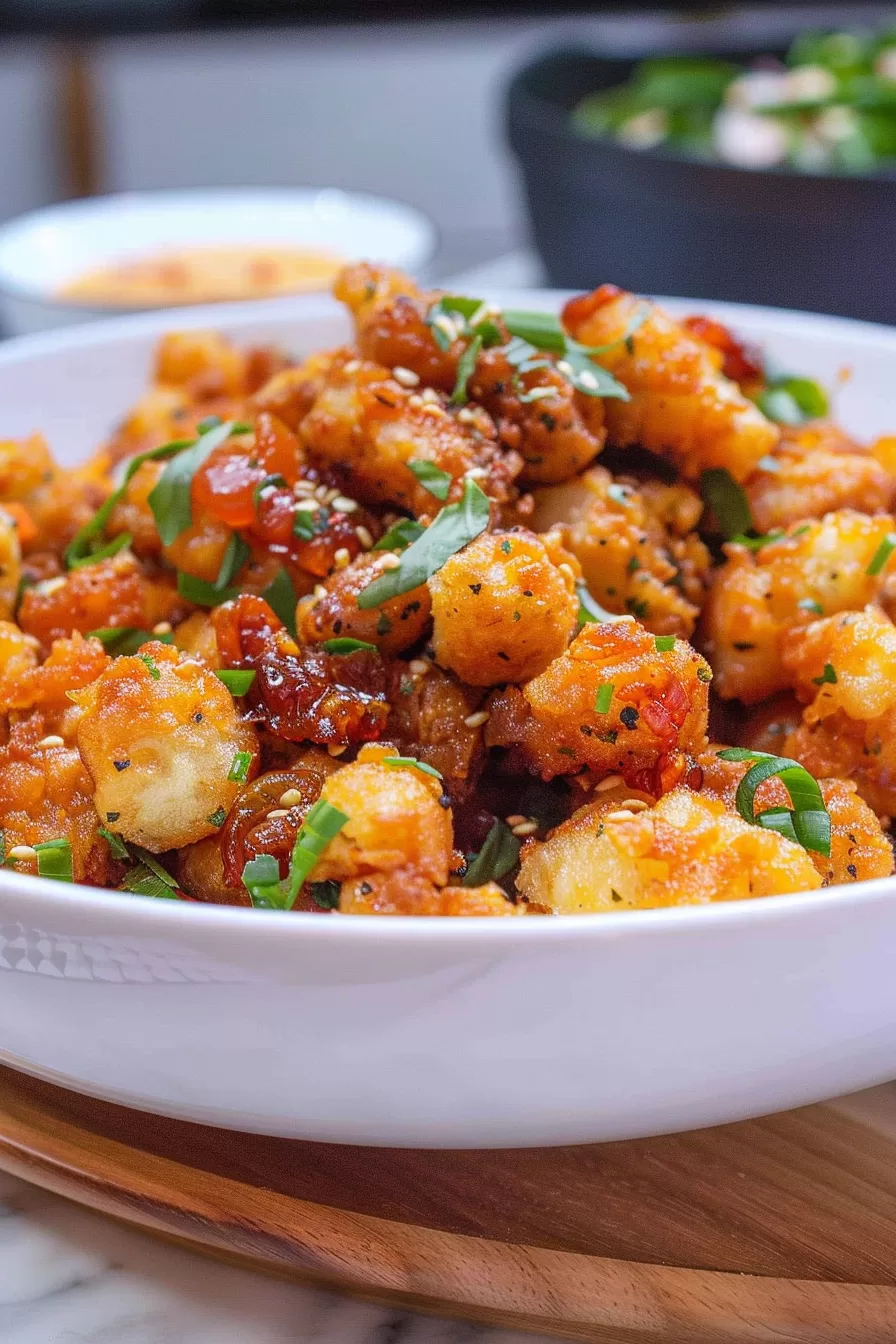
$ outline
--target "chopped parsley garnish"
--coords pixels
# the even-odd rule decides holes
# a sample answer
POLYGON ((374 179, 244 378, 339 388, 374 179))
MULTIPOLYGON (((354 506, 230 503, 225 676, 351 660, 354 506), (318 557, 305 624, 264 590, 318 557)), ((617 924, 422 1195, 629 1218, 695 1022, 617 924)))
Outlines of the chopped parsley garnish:
POLYGON ((320 647, 329 654, 346 655, 359 651, 367 651, 378 652, 377 646, 369 642, 348 637, 339 637, 323 641, 320 647))
POLYGON ((226 811, 223 807, 219 807, 212 813, 207 818, 209 824, 219 829, 223 824, 227 815, 226 811))
POLYGON ((358 594, 357 602, 360 609, 370 609, 421 585, 441 568, 446 561, 486 529, 490 516, 489 500, 475 482, 466 480, 462 500, 442 509, 424 533, 403 552, 399 566, 382 574, 358 594))
POLYGON ((822 673, 819 677, 812 678, 812 683, 820 686, 826 684, 836 684, 838 680, 836 671, 832 664, 826 662, 822 673))
POLYGON ((67 839, 59 838, 33 845, 37 857, 38 873, 42 877, 70 883, 74 882, 73 873, 73 860, 71 843, 67 839))
POLYGON ((145 665, 150 676, 154 680, 160 680, 161 674, 155 660, 148 654, 136 654, 137 658, 145 665))
POLYGON ((791 759, 743 748, 730 748, 717 753, 721 760, 753 762, 738 786, 735 801, 739 813, 747 822, 774 830, 801 845, 806 849, 830 857, 831 849, 831 821, 818 783, 799 763, 791 759), (758 814, 754 810, 755 794, 760 784, 773 776, 778 776, 789 793, 792 808, 775 807, 758 814))
POLYGON ((432 766, 413 757, 395 756, 382 758, 381 765, 392 768, 412 768, 437 779, 442 780, 442 774, 432 766))
POLYGON ((451 474, 440 469, 431 462, 423 460, 411 460, 406 464, 417 479, 433 496, 443 501, 447 498, 453 479, 451 474))
POLYGON ((609 711, 614 690, 614 684, 605 682, 600 685, 596 694, 595 705, 595 709, 598 714, 606 715, 609 711))
POLYGON ((256 674, 255 670, 241 669, 222 669, 216 671, 216 675, 219 679, 235 697, 245 695, 255 680, 256 674))
POLYGON ((516 866, 519 860, 520 840, 514 836, 505 822, 496 818, 479 852, 470 859, 461 884, 466 887, 475 887, 491 881, 498 881, 516 866))
POLYGON ((252 759, 251 753, 247 751, 240 751, 235 754, 228 774, 228 780, 236 782, 245 782, 247 778, 252 759))

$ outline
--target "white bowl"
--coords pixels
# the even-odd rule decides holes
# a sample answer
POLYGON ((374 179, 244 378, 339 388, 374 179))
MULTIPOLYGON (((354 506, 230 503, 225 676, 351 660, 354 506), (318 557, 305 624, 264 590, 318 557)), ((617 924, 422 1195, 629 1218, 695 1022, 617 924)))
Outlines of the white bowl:
MULTIPOLYGON (((310 1139, 412 1146, 506 1146, 627 1138, 740 1119, 878 1083, 896 1074, 896 879, 799 895, 694 908, 527 920, 372 918, 260 912, 148 899, 22 877, 4 869, 0 874, 0 1062, 111 1100, 193 1120, 310 1139)), ((241 340, 275 339, 301 353, 344 338, 346 320, 330 300, 308 299, 146 315, 0 346, 0 434, 18 434, 42 425, 62 458, 74 461, 113 423, 144 384, 154 339, 169 326, 218 326, 241 340)), ((714 312, 748 336, 762 340, 779 364, 834 382, 844 365, 855 371, 840 395, 843 419, 861 434, 896 424, 892 394, 896 331, 853 322, 729 305, 686 303, 678 309, 714 312)), ((561 295, 516 292, 513 307, 556 307, 561 295)))
POLYGON ((89 271, 121 259, 146 257, 172 248, 245 244, 321 248, 351 260, 361 257, 393 265, 416 274, 430 261, 436 246, 436 231, 430 220, 417 210, 395 201, 333 189, 269 188, 223 188, 188 191, 133 192, 68 202, 29 213, 0 226, 0 323, 5 334, 18 335, 129 311, 120 305, 94 306, 60 296, 59 289, 89 271))

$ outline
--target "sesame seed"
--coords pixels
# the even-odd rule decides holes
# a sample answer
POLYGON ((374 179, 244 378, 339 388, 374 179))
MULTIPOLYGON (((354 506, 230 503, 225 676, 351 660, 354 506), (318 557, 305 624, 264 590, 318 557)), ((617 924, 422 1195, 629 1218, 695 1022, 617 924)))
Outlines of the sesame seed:
MULTIPOLYGON (((527 397, 530 402, 552 397, 557 395, 557 389, 547 386, 540 386, 532 389, 528 392, 527 397)), ((588 375, 583 375, 583 380, 588 375)))
POLYGON ((48 735, 38 742, 38 747, 51 748, 55 748, 64 746, 64 740, 61 736, 55 735, 48 735))
POLYGON ((647 810, 649 803, 639 799, 629 798, 622 800, 621 806, 633 812, 638 812, 647 810))
POLYGON ((315 487, 314 493, 314 497, 321 503, 325 502, 328 492, 328 487, 322 484, 320 484, 315 487))
POLYGON ((316 512, 319 507, 319 501, 315 498, 304 498, 298 500, 295 506, 295 512, 316 512))
POLYGON ((432 417, 444 417, 446 413, 441 405, 433 403, 427 402, 422 406, 422 413, 432 417))
POLYGON ((461 423, 470 424, 475 423, 476 419, 476 413, 468 407, 462 407, 457 413, 457 418, 461 423))
POLYGON ((25 844, 13 846, 9 851, 9 858, 16 860, 34 860, 38 857, 36 851, 32 846, 25 844))
POLYGON ((439 405, 441 404, 437 393, 433 388, 425 387, 420 395, 421 399, 424 404, 439 405))
POLYGON ((380 568, 384 570, 393 570, 399 568, 401 564, 401 560, 398 556, 391 553, 385 553, 380 560, 380 568))
POLYGON ((271 809, 267 814, 268 819, 272 819, 281 817, 288 816, 288 810, 284 808, 271 809))
POLYGON ((329 744, 327 748, 328 754, 332 757, 340 757, 347 749, 347 745, 329 744))
POLYGON ((458 335, 457 328, 452 320, 446 314, 441 314, 433 320, 433 325, 438 327, 451 341, 456 340, 458 335))
POLYGON ((169 634, 172 633, 172 626, 170 622, 165 621, 161 621, 152 627, 152 633, 159 635, 169 634))
POLYGON ((557 362, 557 369, 562 373, 568 376, 572 375, 573 369, 570 363, 564 359, 557 362))
POLYGON ((610 821, 620 821, 633 819, 635 814, 628 810, 622 809, 607 814, 605 820, 610 821))
POLYGON ((327 588, 322 584, 316 584, 313 590, 313 596, 319 600, 327 595, 327 588))
POLYGON ((487 478, 489 472, 485 467, 477 466, 470 469, 464 473, 465 480, 479 480, 487 478))
POLYGON ((585 386, 594 389, 598 388, 598 380, 596 375, 587 370, 579 373, 579 382, 585 386))
POLYGON ((525 815, 519 814, 510 814, 505 819, 507 825, 513 827, 525 823, 527 819, 525 815))
POLYGON ((595 792, 604 792, 616 787, 624 782, 622 776, 618 774, 608 776, 597 784, 595 788, 595 792))
POLYGON ((348 374, 352 374, 358 371, 361 366, 361 361, 357 359, 354 359, 347 362, 343 367, 343 371, 348 374))
POLYGON ((415 393, 414 393, 409 396, 407 405, 418 410, 424 404, 421 396, 415 393))
POLYGON ((358 506, 357 502, 354 500, 342 495, 336 495, 331 502, 334 510, 341 513, 349 514, 357 510, 358 506))
POLYGON ((415 659, 410 661, 409 666, 409 670, 413 676, 424 676, 430 671, 431 665, 428 661, 421 659, 415 659))
POLYGON ((293 487, 294 495, 303 496, 313 494, 317 487, 313 481, 302 479, 296 482, 293 487))
POLYGON ((364 525, 359 525, 355 527, 355 534, 357 538, 366 549, 370 549, 373 545, 373 538, 369 530, 364 525))
POLYGON ((535 820, 529 820, 512 828, 512 833, 515 837, 522 838, 534 834, 538 829, 538 822, 535 820))
POLYGON ((420 380, 419 375, 413 371, 403 366, 397 366, 392 369, 392 377, 403 386, 408 388, 415 387, 419 384, 420 380))
POLYGON ((575 584, 575 574, 571 566, 568 563, 564 562, 557 566, 559 572, 575 584))
POLYGON ((279 800, 281 807, 286 808, 301 805, 303 801, 303 795, 298 789, 294 788, 287 789, 280 797, 279 800))
POLYGON ((336 569, 344 569, 349 565, 351 557, 349 550, 343 547, 336 551, 333 558, 336 569))
POLYGON ((488 711, 481 710, 467 716, 464 720, 465 726, 472 729, 481 726, 488 721, 490 716, 488 711))
POLYGON ((61 588, 65 587, 66 579, 60 576, 43 581, 36 585, 36 590, 40 596, 47 596, 57 591, 61 588))
POLYGON ((29 647, 35 649, 40 649, 40 642, 35 635, 28 634, 23 635, 23 643, 29 647))

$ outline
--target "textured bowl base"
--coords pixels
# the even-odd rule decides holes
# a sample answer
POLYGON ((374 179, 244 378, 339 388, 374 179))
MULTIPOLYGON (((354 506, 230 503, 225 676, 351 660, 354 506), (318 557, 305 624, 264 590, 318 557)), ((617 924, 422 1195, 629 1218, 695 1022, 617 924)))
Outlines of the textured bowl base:
POLYGON ((687 1134, 622 1143, 551 1149, 433 1152, 300 1143, 167 1120, 82 1096, 0 1068, 0 1167, 81 1203, 216 1256, 381 1301, 485 1322, 616 1344, 891 1344, 896 1337, 896 1084, 837 1103, 687 1134))

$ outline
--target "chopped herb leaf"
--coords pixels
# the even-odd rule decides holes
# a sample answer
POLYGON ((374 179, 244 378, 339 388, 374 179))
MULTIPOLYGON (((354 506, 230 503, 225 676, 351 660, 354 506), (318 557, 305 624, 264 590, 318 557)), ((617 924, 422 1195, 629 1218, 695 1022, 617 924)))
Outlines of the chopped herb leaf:
POLYGON ((821 676, 811 679, 813 683, 820 686, 824 684, 836 684, 838 680, 836 671, 832 664, 826 662, 821 676))
POLYGON ((219 679, 235 697, 245 695, 255 680, 256 674, 255 670, 241 669, 222 669, 216 671, 216 675, 219 679))
POLYGON ((134 654, 145 642, 156 641, 169 645, 174 643, 172 633, 157 634, 148 631, 130 627, 100 628, 90 632, 89 637, 96 638, 101 642, 108 653, 114 657, 134 654))
POLYGON ((299 539, 307 542, 327 531, 329 524, 329 513, 323 506, 314 510, 301 509, 295 511, 293 521, 293 534, 299 539))
POLYGON ((480 850, 470 861, 462 879, 462 885, 466 887, 475 887, 491 881, 498 881, 515 867, 519 860, 520 842, 513 834, 505 822, 496 818, 480 850))
POLYGON ((412 768, 437 779, 442 779, 441 773, 431 765, 411 757, 396 756, 382 758, 381 765, 392 768, 412 768))
POLYGON ((110 830, 106 827, 101 825, 97 829, 98 834, 107 841, 112 854, 114 858, 119 859, 127 860, 130 856, 128 849, 122 838, 110 830))
POLYGON ((69 883, 73 883, 73 860, 71 843, 67 839, 59 838, 33 845, 37 858, 39 876, 69 883))
POLYGON ((261 595, 292 635, 296 636, 296 613, 297 597, 292 580, 285 570, 281 569, 275 578, 264 590, 261 595))
POLYGON ((287 483, 284 477, 280 473, 275 473, 267 476, 256 485, 253 491, 253 507, 257 510, 262 495, 268 488, 275 487, 286 487, 287 483))
POLYGON ((333 880, 309 882, 310 894, 316 905, 321 909, 330 910, 338 909, 340 897, 340 884, 333 880))
POLYGON ((239 590, 234 588, 219 588, 215 585, 183 571, 178 571, 177 578, 177 590, 179 594, 191 603, 198 606, 213 607, 234 599, 239 595, 239 590))
POLYGON ((240 751, 235 754, 228 774, 228 780, 238 782, 244 782, 247 778, 252 759, 251 753, 247 751, 240 751))
POLYGON ((194 475, 214 450, 226 441, 232 431, 232 423, 227 422, 214 425, 206 432, 200 431, 200 437, 195 443, 179 452, 168 463, 148 498, 159 535, 164 545, 171 545, 192 523, 191 488, 194 475))
POLYGON ((370 609, 419 586, 440 569, 447 559, 468 544, 488 526, 490 514, 489 500, 475 482, 466 480, 462 500, 442 508, 426 531, 403 552, 399 567, 385 572, 359 593, 357 600, 360 609, 370 609))
POLYGON ((403 518, 396 522, 378 542, 371 548, 375 551, 397 550, 404 549, 421 536, 427 529, 415 520, 403 518))
POLYGON ((451 406, 463 405, 467 400, 467 385, 475 369, 476 362, 483 345, 482 335, 475 335, 463 352, 458 362, 455 386, 450 401, 451 406))
POLYGON ((234 532, 231 537, 221 563, 214 587, 219 590, 226 589, 235 576, 251 558, 252 553, 251 548, 239 534, 234 532))
POLYGON ((881 573, 889 558, 896 547, 896 534, 890 532, 881 542, 866 570, 867 576, 876 576, 881 573))
POLYGON ((745 493, 725 468, 712 468, 703 472, 700 479, 701 492, 704 502, 716 519, 722 534, 726 539, 750 534, 755 530, 748 500, 745 493))
POLYGON ((614 689, 614 684, 605 682, 599 686, 596 696, 595 705, 595 709, 598 714, 604 715, 608 713, 610 708, 614 689))
POLYGON ((407 464, 409 469, 423 486, 434 496, 443 501, 447 498, 453 479, 450 473, 443 471, 430 462, 423 460, 410 460, 407 464))
POLYGON ((798 608, 804 610, 812 612, 818 615, 823 615, 823 608, 821 604, 815 600, 810 598, 803 598, 797 604, 798 608))
POLYGON ((345 655, 360 651, 367 651, 378 652, 377 646, 372 643, 348 637, 328 639, 322 642, 321 647, 327 653, 338 655, 345 655))
POLYGON ((675 635, 655 636, 655 644, 657 652, 665 652, 674 649, 675 645, 675 635))
POLYGON ((137 658, 145 665, 150 676, 154 680, 160 680, 161 674, 155 661, 149 654, 136 654, 137 658))
POLYGON ((219 829, 223 824, 227 815, 226 811, 223 807, 219 807, 212 813, 207 818, 209 824, 219 829))

